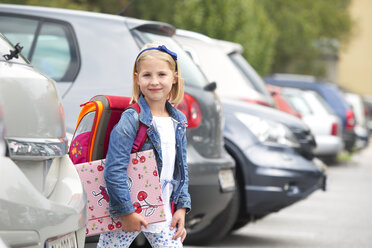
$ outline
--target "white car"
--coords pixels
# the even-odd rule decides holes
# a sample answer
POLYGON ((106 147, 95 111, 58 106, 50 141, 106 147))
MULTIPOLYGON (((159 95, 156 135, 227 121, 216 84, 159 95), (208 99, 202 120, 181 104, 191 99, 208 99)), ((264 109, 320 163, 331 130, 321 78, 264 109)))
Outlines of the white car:
POLYGON ((217 41, 201 34, 185 30, 177 29, 175 39, 180 42, 185 50, 190 54, 193 59, 201 68, 210 82, 216 82, 217 86, 216 91, 219 96, 239 100, 243 100, 249 102, 261 104, 267 106, 272 106, 274 101, 255 89, 254 85, 237 67, 227 54, 236 50, 242 50, 242 48, 239 44, 231 43, 231 46, 225 46, 217 41), (234 82, 234 86, 232 88, 230 82, 234 82))
POLYGON ((28 247, 33 248, 56 247, 79 248, 84 246, 86 227, 86 198, 81 181, 75 168, 67 154, 67 144, 63 108, 54 81, 35 70, 23 56, 19 53, 21 46, 13 47, 0 33, 0 102, 3 124, 0 123, 0 241, 11 247, 28 247))
POLYGON ((343 150, 344 145, 342 139, 342 125, 341 120, 337 117, 333 111, 320 95, 314 91, 296 89, 283 87, 281 90, 281 95, 294 109, 300 113, 304 122, 308 125, 315 137, 317 145, 313 153, 317 156, 331 161, 335 159, 339 153, 343 150))

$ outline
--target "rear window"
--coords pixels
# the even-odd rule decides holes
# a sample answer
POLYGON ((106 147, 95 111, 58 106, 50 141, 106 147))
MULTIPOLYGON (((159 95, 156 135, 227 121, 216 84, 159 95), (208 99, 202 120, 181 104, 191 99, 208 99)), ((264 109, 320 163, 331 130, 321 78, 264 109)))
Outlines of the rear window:
POLYGON ((265 82, 263 80, 252 67, 245 59, 240 53, 232 53, 228 55, 231 60, 237 67, 240 71, 242 73, 249 79, 250 83, 254 88, 257 91, 267 96, 270 95, 269 91, 267 90, 265 82))
POLYGON ((331 107, 328 104, 317 92, 313 91, 309 91, 310 96, 309 97, 309 98, 313 97, 315 99, 313 104, 318 103, 324 109, 327 114, 333 115, 335 114, 331 107))
POLYGON ((0 32, 2 33, 14 44, 19 43, 24 47, 22 51, 23 55, 31 62, 33 66, 58 82, 63 81, 73 81, 77 74, 79 67, 79 60, 77 47, 71 27, 66 23, 56 21, 17 16, 0 16, 0 32))
POLYGON ((184 80, 185 85, 195 87, 202 88, 209 83, 208 82, 204 75, 190 57, 173 38, 167 36, 146 32, 134 31, 135 33, 134 37, 135 37, 141 46, 145 43, 157 42, 161 42, 165 43, 168 48, 176 53, 177 53, 179 59, 178 62, 181 68, 182 76, 184 80))
POLYGON ((310 106, 308 104, 302 97, 303 96, 300 96, 292 94, 283 94, 283 96, 290 104, 293 108, 303 116, 312 115, 313 113, 310 106))

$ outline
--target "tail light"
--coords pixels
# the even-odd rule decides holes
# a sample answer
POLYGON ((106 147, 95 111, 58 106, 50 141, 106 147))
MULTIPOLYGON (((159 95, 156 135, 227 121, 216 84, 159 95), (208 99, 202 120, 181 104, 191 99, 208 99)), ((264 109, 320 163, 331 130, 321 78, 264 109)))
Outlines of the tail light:
POLYGON ((252 103, 263 105, 269 107, 271 107, 269 103, 263 101, 252 99, 246 98, 242 98, 241 100, 252 103))
POLYGON ((333 136, 337 136, 338 134, 338 124, 336 123, 332 123, 331 131, 331 135, 333 136))
POLYGON ((349 110, 346 111, 346 130, 353 130, 354 128, 355 123, 355 119, 353 111, 349 109, 349 110))
POLYGON ((186 117, 188 122, 188 128, 196 128, 200 125, 202 118, 201 110, 199 104, 196 99, 189 95, 185 93, 184 96, 183 100, 177 106, 178 109, 185 114, 186 117))
POLYGON ((364 115, 367 116, 369 115, 369 111, 367 107, 364 107, 364 115))

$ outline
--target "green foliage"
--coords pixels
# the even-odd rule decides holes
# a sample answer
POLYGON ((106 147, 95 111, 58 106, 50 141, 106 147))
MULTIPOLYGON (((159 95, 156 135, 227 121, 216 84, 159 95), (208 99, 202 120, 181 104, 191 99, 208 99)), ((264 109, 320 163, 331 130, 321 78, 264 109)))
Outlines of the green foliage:
POLYGON ((274 52, 274 46, 277 35, 275 28, 266 15, 265 11, 261 5, 257 4, 257 0, 174 0, 171 5, 169 0, 149 0, 143 1, 138 0, 134 6, 132 14, 137 18, 161 21, 169 23, 179 28, 199 32, 213 38, 231 41, 239 43, 244 47, 244 55, 248 60, 261 74, 265 74, 270 70, 274 52), (157 9, 157 11, 152 10, 157 9))
MULTIPOLYGON (((262 76, 271 72, 287 72, 313 74, 318 76, 325 73, 323 65, 318 63, 319 56, 326 54, 337 55, 340 45, 346 44, 351 34, 352 22, 348 9, 351 0, 215 0, 104 0, 13 0, 12 3, 88 10, 106 13, 117 14, 126 6, 132 3, 124 15, 143 19, 167 22, 178 28, 199 32, 214 38, 240 43, 244 49, 244 56, 262 76)), ((0 0, 5 3, 10 1, 0 0)))
POLYGON ((317 60, 321 54, 332 52, 334 56, 338 51, 338 44, 341 42, 346 42, 351 33, 352 22, 348 10, 349 0, 307 0, 303 1, 293 0, 262 0, 260 2, 263 6, 272 22, 276 27, 279 33, 275 46, 276 53, 274 59, 274 63, 272 71, 302 73, 318 75, 325 71, 317 62, 317 60))

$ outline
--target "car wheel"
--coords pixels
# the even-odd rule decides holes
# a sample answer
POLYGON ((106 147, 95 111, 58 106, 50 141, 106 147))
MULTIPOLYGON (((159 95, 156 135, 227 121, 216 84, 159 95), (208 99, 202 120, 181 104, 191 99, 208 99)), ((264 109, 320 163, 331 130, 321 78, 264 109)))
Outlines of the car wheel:
POLYGON ((251 217, 250 216, 246 214, 245 208, 245 204, 247 203, 244 202, 243 191, 244 185, 242 181, 240 180, 239 179, 241 174, 237 173, 236 177, 238 181, 237 183, 238 187, 237 186, 236 194, 238 194, 241 200, 238 202, 240 202, 238 214, 237 218, 233 226, 230 231, 232 232, 239 229, 243 227, 251 221, 251 217))
POLYGON ((239 229, 243 227, 250 222, 250 218, 238 218, 236 222, 234 224, 231 230, 232 231, 238 230, 239 229))
POLYGON ((197 232, 188 234, 185 240, 185 244, 190 245, 205 245, 210 243, 215 242, 221 239, 227 235, 233 226, 238 216, 240 201, 239 193, 236 190, 230 202, 224 210, 207 226, 203 229, 197 232))

